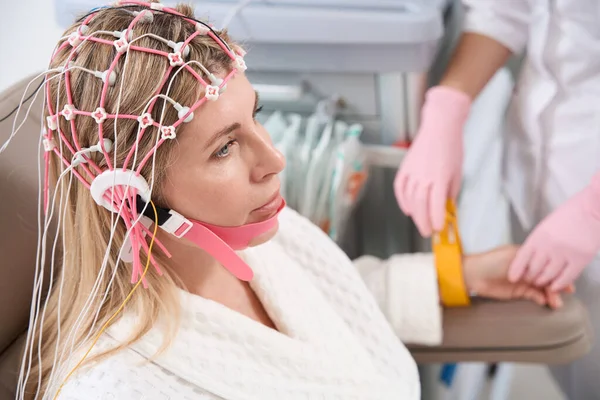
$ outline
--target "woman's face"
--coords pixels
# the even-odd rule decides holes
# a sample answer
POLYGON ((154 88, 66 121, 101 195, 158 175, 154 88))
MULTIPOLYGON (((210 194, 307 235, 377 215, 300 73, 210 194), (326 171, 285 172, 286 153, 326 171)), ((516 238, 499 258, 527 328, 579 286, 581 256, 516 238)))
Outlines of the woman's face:
POLYGON ((279 174, 285 166, 284 156, 275 149, 267 132, 255 119, 258 97, 244 74, 238 73, 228 82, 226 90, 216 101, 207 101, 196 110, 192 122, 182 125, 184 130, 176 139, 178 143, 174 150, 174 163, 167 168, 164 189, 164 195, 169 207, 189 218, 220 226, 238 226, 263 221, 275 215, 281 203, 279 174))

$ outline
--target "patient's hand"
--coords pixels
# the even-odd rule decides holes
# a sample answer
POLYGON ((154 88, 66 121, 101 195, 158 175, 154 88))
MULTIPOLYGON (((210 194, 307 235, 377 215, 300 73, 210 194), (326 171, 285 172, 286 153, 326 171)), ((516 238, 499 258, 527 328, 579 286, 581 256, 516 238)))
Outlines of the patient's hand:
MULTIPOLYGON (((463 260, 464 277, 467 288, 470 292, 475 292, 478 296, 501 300, 522 299, 531 300, 542 306, 547 305, 552 308, 559 308, 563 305, 560 293, 550 291, 546 289, 533 286, 523 281, 512 283, 508 280, 508 267, 518 251, 518 246, 504 246, 487 252, 465 256, 463 260)), ((574 291, 571 286, 567 292, 574 291)))

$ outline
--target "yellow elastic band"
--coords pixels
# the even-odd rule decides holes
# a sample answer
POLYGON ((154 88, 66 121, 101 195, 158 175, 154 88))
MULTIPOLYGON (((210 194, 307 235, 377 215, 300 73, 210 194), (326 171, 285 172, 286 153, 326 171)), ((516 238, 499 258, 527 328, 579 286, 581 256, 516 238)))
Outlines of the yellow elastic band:
POLYGON ((470 305, 470 299, 464 281, 462 263, 462 248, 459 234, 456 207, 453 201, 449 200, 446 207, 446 222, 444 230, 434 235, 432 244, 435 260, 442 304, 448 307, 466 306, 470 305))

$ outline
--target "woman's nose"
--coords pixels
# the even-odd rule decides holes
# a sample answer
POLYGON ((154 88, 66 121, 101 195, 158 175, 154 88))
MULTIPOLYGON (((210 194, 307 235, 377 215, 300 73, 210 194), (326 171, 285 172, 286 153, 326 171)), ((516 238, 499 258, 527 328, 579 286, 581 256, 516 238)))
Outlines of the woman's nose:
POLYGON ((253 175, 256 181, 260 181, 272 175, 277 175, 285 168, 286 162, 285 158, 283 155, 273 144, 268 133, 267 133, 262 126, 258 128, 262 131, 257 135, 255 155, 256 162, 253 175))

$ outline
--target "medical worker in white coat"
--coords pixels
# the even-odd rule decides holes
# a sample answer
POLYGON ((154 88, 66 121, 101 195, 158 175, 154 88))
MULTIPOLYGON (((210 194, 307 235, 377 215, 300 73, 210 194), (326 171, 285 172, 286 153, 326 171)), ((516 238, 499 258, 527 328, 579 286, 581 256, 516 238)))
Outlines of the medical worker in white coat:
MULTIPOLYGON (((512 280, 525 280, 555 290, 576 281, 577 295, 587 305, 598 339, 600 335, 600 164, 600 0, 464 0, 467 9, 464 33, 442 82, 427 93, 419 132, 396 177, 394 185, 399 205, 405 213, 411 216, 422 234, 427 237, 443 226, 445 199, 457 197, 460 186, 463 146, 463 129, 472 101, 510 56, 526 50, 526 58, 508 112, 505 136, 504 184, 512 207, 513 240, 525 241, 508 274, 512 280)), ((553 367, 552 373, 569 399, 591 400, 600 398, 600 347, 597 343, 587 356, 567 366, 553 367)))

